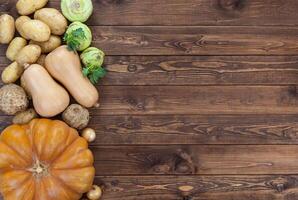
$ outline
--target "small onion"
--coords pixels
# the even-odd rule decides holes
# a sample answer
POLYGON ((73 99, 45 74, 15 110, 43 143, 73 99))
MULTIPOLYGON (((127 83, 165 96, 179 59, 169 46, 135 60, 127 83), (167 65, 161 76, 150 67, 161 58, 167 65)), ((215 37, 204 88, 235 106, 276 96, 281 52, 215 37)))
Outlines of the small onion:
POLYGON ((92 186, 92 190, 90 190, 87 194, 88 199, 91 200, 98 200, 100 199, 102 195, 102 191, 100 187, 96 185, 94 185, 92 186))
POLYGON ((87 21, 88 19, 91 15, 93 11, 93 5, 91 0, 62 0, 61 3, 61 9, 63 14, 69 21, 74 22, 76 21, 83 22, 87 21))
POLYGON ((81 57, 82 62, 85 66, 94 67, 98 67, 102 66, 102 65, 104 61, 105 53, 99 49, 94 47, 90 47, 83 51, 83 52, 80 57, 81 57))
POLYGON ((94 142, 96 138, 96 133, 94 129, 89 128, 85 128, 82 132, 82 137, 86 139, 88 142, 94 142))

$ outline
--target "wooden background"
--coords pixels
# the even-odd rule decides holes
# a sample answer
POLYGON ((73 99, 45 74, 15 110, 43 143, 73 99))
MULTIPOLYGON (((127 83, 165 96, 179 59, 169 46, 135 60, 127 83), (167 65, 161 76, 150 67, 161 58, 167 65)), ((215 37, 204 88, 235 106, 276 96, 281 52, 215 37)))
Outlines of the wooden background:
MULTIPOLYGON (((92 26, 94 38, 93 45, 102 49, 107 53, 106 64, 109 74, 99 85, 102 107, 92 110, 92 118, 90 126, 97 130, 97 141, 92 144, 97 172, 96 183, 104 188, 103 200, 275 200, 298 200, 298 91, 297 87, 298 81, 298 0, 94 0, 94 13, 88 24, 92 26)), ((7 12, 15 15, 14 0, 0 0, 0 13, 7 12)), ((9 63, 4 57, 5 47, 0 47, 1 70, 9 63)), ((10 124, 11 117, 0 116, 1 129, 10 124)), ((49 6, 59 8, 60 0, 51 0, 49 6)))

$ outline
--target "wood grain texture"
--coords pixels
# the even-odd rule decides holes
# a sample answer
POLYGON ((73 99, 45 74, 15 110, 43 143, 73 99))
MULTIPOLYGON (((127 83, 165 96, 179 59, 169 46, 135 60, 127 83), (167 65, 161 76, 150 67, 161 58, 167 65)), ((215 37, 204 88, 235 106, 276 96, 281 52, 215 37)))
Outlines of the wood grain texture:
POLYGON ((123 175, 168 174, 197 174, 204 175, 208 174, 212 175, 227 174, 235 175, 240 174, 298 174, 298 169, 297 167, 298 157, 297 153, 298 149, 298 145, 161 145, 147 146, 139 145, 137 146, 95 146, 91 148, 96 156, 95 161, 96 171, 97 175, 123 175))
POLYGON ((282 56, 209 56, 110 56, 106 58, 105 65, 109 73, 100 84, 107 85, 213 85, 217 84, 222 85, 234 85, 238 84, 253 85, 259 84, 266 85, 274 84, 279 85, 298 84, 298 57, 282 56))
MULTIPOLYGON (((298 27, 238 27, 210 26, 208 27, 198 26, 191 27, 181 26, 96 26, 92 27, 93 35, 93 45, 104 50, 107 55, 298 55, 298 27)), ((1 45, 0 55, 3 55, 6 47, 1 45)))
MULTIPOLYGON (((292 25, 298 25, 298 16, 297 12, 298 8, 298 4, 296 0, 288 0, 284 1, 276 0, 191 0, 193 1, 185 0, 174 1, 172 0, 165 0, 161 1, 157 0, 93 0, 94 6, 94 14, 88 22, 89 25, 292 25)), ((16 0, 0 0, 0 13, 6 12, 15 13, 15 4, 16 0)), ((60 0, 51 0, 48 6, 53 7, 60 8, 60 0)))
POLYGON ((199 200, 234 200, 238 199, 261 200, 292 200, 298 198, 298 177, 294 175, 282 176, 275 175, 267 176, 250 176, 246 175, 230 176, 224 175, 226 176, 119 176, 96 177, 95 182, 100 185, 101 185, 104 190, 103 199, 108 200, 135 200, 137 196, 137 200, 156 200, 163 199, 180 200, 184 199, 199 200))
POLYGON ((99 86, 99 90, 101 95, 101 108, 92 110, 92 115, 105 115, 154 114, 162 115, 163 114, 296 114, 298 111, 298 102, 296 86, 174 86, 176 87, 168 86, 99 86))
MULTIPOLYGON (((105 66, 109 74, 100 83, 100 85, 176 85, 260 85, 287 85, 291 84, 298 85, 298 56, 208 56, 107 56, 105 62, 105 66)), ((10 62, 5 58, 0 56, 0 73, 10 62)))
POLYGON ((93 45, 103 49, 109 55, 298 55, 298 27, 234 27, 217 27, 213 26, 205 27, 166 26, 117 26, 97 26, 92 28, 94 35, 94 40, 93 45))
POLYGON ((93 145, 121 145, 125 144, 129 145, 136 144, 200 144, 298 144, 298 115, 205 115, 182 115, 140 116, 128 116, 124 115, 120 116, 106 116, 98 115, 91 117, 90 126, 96 130, 97 134, 97 138, 93 145))

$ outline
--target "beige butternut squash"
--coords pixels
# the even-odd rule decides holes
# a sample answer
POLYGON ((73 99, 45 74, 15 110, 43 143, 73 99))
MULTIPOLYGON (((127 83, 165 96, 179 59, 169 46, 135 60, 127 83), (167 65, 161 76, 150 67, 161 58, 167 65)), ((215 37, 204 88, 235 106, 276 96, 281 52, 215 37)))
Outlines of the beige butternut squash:
POLYGON ((85 107, 89 107, 96 106, 98 103, 99 95, 97 89, 92 84, 89 79, 82 74, 82 69, 80 61, 78 54, 68 49, 67 46, 61 46, 56 49, 49 54, 47 56, 45 60, 45 66, 49 73, 66 87, 70 93, 76 100, 80 104, 85 107))
POLYGON ((67 92, 64 88, 54 81, 54 80, 43 66, 36 64, 34 64, 28 67, 27 67, 22 77, 23 81, 26 86, 26 88, 32 96, 33 104, 35 109, 38 114, 44 117, 52 117, 62 112, 66 109, 69 104, 70 100, 69 96, 67 92))

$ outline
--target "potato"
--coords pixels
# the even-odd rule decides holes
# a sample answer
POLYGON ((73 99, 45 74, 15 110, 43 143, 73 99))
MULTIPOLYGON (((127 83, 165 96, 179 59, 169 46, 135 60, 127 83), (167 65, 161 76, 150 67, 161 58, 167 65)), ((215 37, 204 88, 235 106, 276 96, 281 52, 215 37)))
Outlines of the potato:
POLYGON ((48 41, 44 42, 37 42, 32 40, 31 39, 30 44, 35 44, 41 47, 41 49, 42 53, 48 53, 52 51, 61 45, 62 42, 60 37, 58 36, 56 36, 52 35, 48 41))
POLYGON ((15 32, 15 22, 13 17, 7 14, 4 14, 0 16, 0 44, 6 44, 11 43, 9 42, 13 39, 15 32))
POLYGON ((19 112, 26 110, 29 104, 26 94, 22 87, 19 86, 15 84, 7 84, 9 85, 4 85, 0 90, 0 110, 4 112, 5 114, 9 115, 13 115, 19 112))
POLYGON ((40 55, 40 56, 36 62, 38 64, 42 66, 45 66, 45 60, 47 55, 45 54, 44 54, 40 55))
POLYGON ((24 65, 32 64, 36 63, 41 54, 41 48, 37 45, 32 45, 32 44, 24 47, 18 54, 16 58, 17 63, 21 66, 27 67, 24 65))
POLYGON ((17 10, 20 15, 29 15, 33 13, 37 10, 43 7, 47 4, 48 0, 19 0, 16 5, 17 10))
POLYGON ((39 20, 31 20, 26 22, 22 25, 22 30, 26 38, 28 38, 37 42, 44 42, 49 40, 51 35, 50 27, 43 22, 39 20))
POLYGON ((27 45, 27 41, 23 38, 21 37, 17 37, 13 39, 9 45, 6 52, 6 56, 9 60, 14 61, 15 61, 17 55, 20 51, 23 48, 27 45))
POLYGON ((28 39, 30 38, 27 37, 26 36, 23 29, 23 24, 26 22, 32 20, 27 16, 21 16, 18 18, 17 19, 15 23, 16 28, 18 32, 23 38, 28 39))
POLYGON ((17 113, 17 114, 13 119, 13 124, 17 124, 22 125, 29 123, 32 120, 38 117, 38 115, 34 109, 32 108, 30 109, 28 109, 28 110, 17 113))
POLYGON ((70 126, 72 127, 80 130, 84 128, 88 125, 90 117, 89 116, 89 111, 85 108, 80 105, 76 104, 72 104, 63 112, 62 117, 65 122, 70 126))
POLYGON ((2 73, 2 79, 3 83, 7 84, 9 83, 13 83, 17 81, 20 77, 22 74, 24 70, 24 67, 21 67, 17 62, 13 62, 13 63, 6 67, 2 73))
POLYGON ((65 33, 67 26, 67 21, 65 17, 56 9, 52 8, 44 8, 35 12, 34 16, 34 20, 35 19, 42 21, 47 24, 50 28, 51 29, 51 33, 55 35, 61 35, 65 33))

